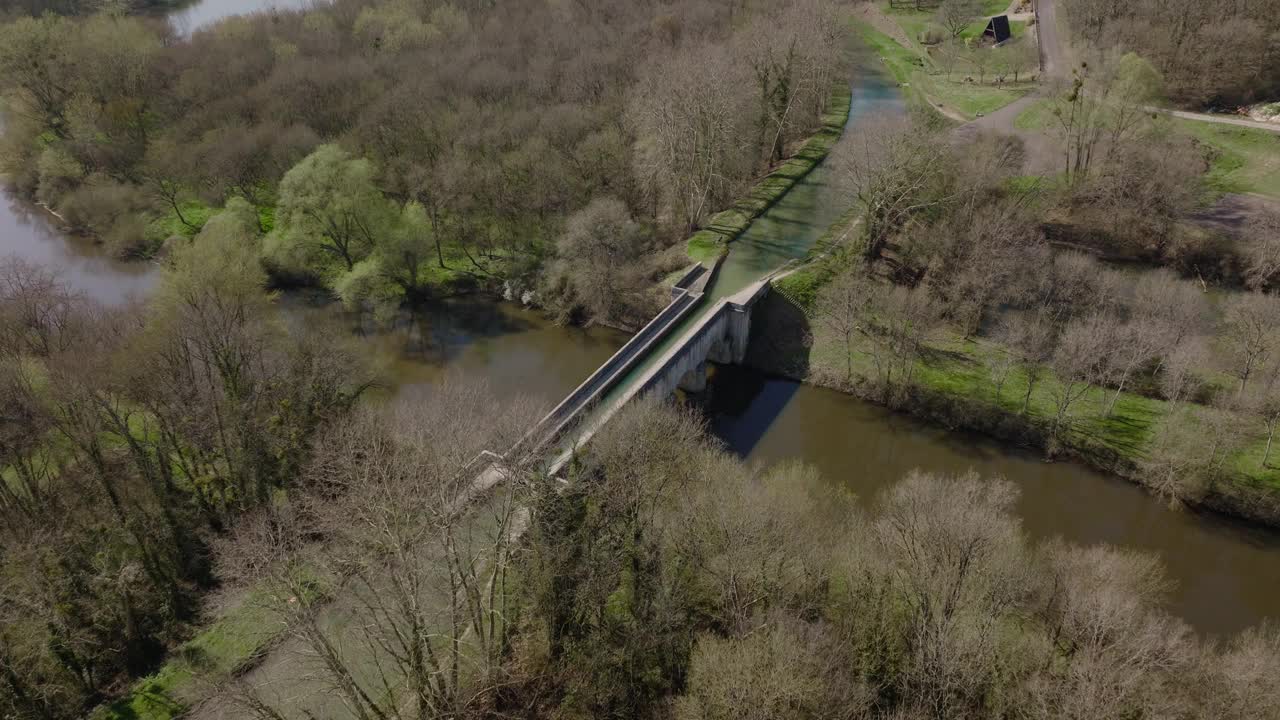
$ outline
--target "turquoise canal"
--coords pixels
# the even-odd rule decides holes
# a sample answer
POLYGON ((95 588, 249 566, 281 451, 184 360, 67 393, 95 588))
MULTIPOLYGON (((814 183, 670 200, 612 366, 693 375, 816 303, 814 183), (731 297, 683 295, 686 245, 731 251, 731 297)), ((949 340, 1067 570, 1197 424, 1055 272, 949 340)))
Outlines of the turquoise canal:
MULTIPOLYGON (((1107 543, 1154 553, 1162 558, 1174 583, 1168 607, 1203 633, 1230 633, 1280 615, 1280 544, 1275 533, 1245 528, 1210 517, 1172 511, 1131 485, 1072 464, 1045 464, 1040 458, 986 440, 923 425, 843 395, 735 368, 720 368, 711 382, 705 405, 712 431, 735 453, 762 466, 796 458, 812 465, 871 504, 879 491, 913 468, 945 473, 977 472, 1006 477, 1021 488, 1020 512, 1026 532, 1036 540, 1059 536, 1076 543, 1107 543)), ((358 339, 397 387, 432 386, 454 372, 485 378, 497 393, 531 395, 551 405, 567 394, 626 341, 623 334, 599 328, 586 330, 556 326, 536 312, 482 298, 452 299, 403 316, 390 331, 369 326, 319 297, 289 293, 280 299, 284 318, 293 323, 330 323, 358 339)), ((146 295, 156 280, 155 265, 113 261, 90 243, 64 235, 48 212, 6 196, 0 207, 0 256, 10 254, 57 269, 68 283, 101 302, 115 303, 146 295)), ((710 293, 709 307, 791 259, 803 256, 844 208, 829 187, 829 170, 819 167, 735 242, 710 293)), ((855 81, 850 125, 855 126, 873 112, 902 110, 895 88, 875 72, 866 72, 855 81)), ((200 7, 242 8, 242 4, 206 0, 200 7)))

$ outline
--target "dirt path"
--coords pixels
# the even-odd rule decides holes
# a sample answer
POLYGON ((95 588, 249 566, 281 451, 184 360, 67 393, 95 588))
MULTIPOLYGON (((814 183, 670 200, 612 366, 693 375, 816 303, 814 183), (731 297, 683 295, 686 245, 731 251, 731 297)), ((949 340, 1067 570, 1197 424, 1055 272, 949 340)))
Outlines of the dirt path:
POLYGON ((980 131, 993 131, 1018 137, 1023 143, 1025 154, 1022 172, 1029 175, 1046 175, 1056 172, 1059 162, 1059 154, 1056 141, 1044 132, 1021 130, 1015 127, 1015 121, 1020 114, 1048 94, 1065 65, 1057 29, 1056 0, 1037 0, 1036 7, 1037 21, 1034 26, 1044 59, 1044 67, 1039 88, 993 113, 963 124, 953 132, 962 141, 970 140, 980 131))
POLYGON ((1225 116, 1148 107, 1148 110, 1169 115, 1177 118, 1257 129, 1280 134, 1280 124, 1262 122, 1240 117, 1225 116))

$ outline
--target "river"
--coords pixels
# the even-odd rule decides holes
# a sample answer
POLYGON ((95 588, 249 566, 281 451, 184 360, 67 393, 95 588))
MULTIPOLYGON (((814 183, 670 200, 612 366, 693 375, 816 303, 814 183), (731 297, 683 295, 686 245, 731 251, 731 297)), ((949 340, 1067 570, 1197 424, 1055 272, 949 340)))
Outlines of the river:
MULTIPOLYGON (((946 473, 977 472, 1006 477, 1021 488, 1019 511, 1028 534, 1035 540, 1059 536, 1078 543, 1105 543, 1152 552, 1162 557, 1174 584, 1168 608, 1204 633, 1231 633, 1280 615, 1280 535, 1208 516, 1170 510, 1134 486, 1072 463, 1044 463, 1040 458, 981 438, 927 426, 836 392, 764 376, 743 368, 718 368, 705 403, 712 431, 733 451, 753 463, 769 464, 797 458, 815 465, 830 481, 840 483, 871 503, 879 491, 913 468, 946 473)), ((404 316, 389 333, 368 328, 311 294, 289 293, 280 300, 287 317, 304 321, 336 318, 359 337, 399 385, 431 385, 453 371, 486 378, 497 394, 527 393, 551 404, 563 397, 626 340, 623 334, 601 328, 579 329, 556 326, 536 312, 482 298, 452 299, 404 316)), ((56 269, 69 284, 103 303, 119 303, 132 296, 145 296, 156 280, 155 265, 114 261, 88 241, 65 236, 49 213, 6 194, 0 204, 0 255, 13 254, 56 269)), ((724 295, 751 276, 802 253, 838 214, 823 188, 827 175, 820 169, 760 220, 735 245, 713 294, 724 295)), ((851 123, 873 108, 893 106, 895 93, 874 71, 859 77, 851 123)), ((202 10, 201 25, 209 23, 213 7, 232 12, 263 8, 266 2, 206 0, 182 12, 202 10)))
POLYGON ((304 8, 321 0, 197 0, 172 11, 168 15, 170 22, 177 33, 184 37, 189 37, 195 32, 209 26, 225 17, 277 10, 290 10, 304 8))

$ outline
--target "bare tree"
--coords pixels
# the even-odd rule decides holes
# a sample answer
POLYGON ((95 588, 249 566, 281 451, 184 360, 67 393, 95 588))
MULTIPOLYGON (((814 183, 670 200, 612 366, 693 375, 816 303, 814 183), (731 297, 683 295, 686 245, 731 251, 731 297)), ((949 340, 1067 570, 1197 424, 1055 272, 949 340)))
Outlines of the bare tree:
MULTIPOLYGON (((970 211, 964 207, 958 207, 954 218, 930 230, 942 237, 936 243, 940 248, 929 260, 926 281, 930 290, 937 296, 951 318, 958 322, 966 338, 978 332, 992 307, 1002 302, 1016 299, 1017 280, 1034 260, 1041 237, 1029 224, 1017 203, 983 205, 970 211)), ((997 184, 1003 172, 998 168, 990 171, 992 184, 997 184)), ((980 168, 965 173, 977 184, 982 183, 975 176, 983 173, 980 168)))
POLYGON ((1110 416, 1134 373, 1140 368, 1156 358, 1166 342, 1166 334, 1163 329, 1141 320, 1122 321, 1114 316, 1103 316, 1101 332, 1105 333, 1104 344, 1105 381, 1115 388, 1105 410, 1105 415, 1110 416))
POLYGON ((651 284, 644 273, 646 266, 641 257, 651 249, 648 235, 642 226, 633 220, 625 204, 615 198, 597 198, 569 218, 564 234, 559 238, 557 252, 559 265, 562 271, 554 274, 569 290, 565 299, 568 312, 580 305, 589 316, 603 321, 632 322, 651 316, 654 302, 647 292, 651 284))
POLYGON ((935 717, 955 717, 974 704, 1001 654, 998 626, 1019 605, 1026 590, 1026 564, 1018 522, 1009 514, 1018 494, 1016 488, 1003 480, 982 480, 974 473, 948 479, 914 472, 888 492, 871 532, 877 566, 907 615, 906 635, 911 665, 904 672, 899 692, 935 717))
POLYGON ((1081 549, 1054 543, 1047 550, 1051 589, 1043 614, 1051 641, 1042 670, 1030 681, 1026 708, 1036 717, 1120 717, 1130 713, 1159 715, 1180 710, 1178 695, 1164 686, 1162 680, 1188 670, 1195 656, 1189 627, 1157 609, 1168 586, 1158 561, 1152 556, 1103 547, 1081 549))
POLYGON ((1246 284, 1252 289, 1259 290, 1271 287, 1280 274, 1280 211, 1266 210, 1250 216, 1241 239, 1245 245, 1243 253, 1246 261, 1245 274, 1246 284))
POLYGON ((1206 342, 1200 337, 1194 337, 1182 342, 1162 355, 1160 362, 1160 389, 1166 400, 1174 404, 1181 402, 1194 387, 1197 380, 1196 371, 1204 366, 1209 354, 1206 342))
POLYGON ((939 139, 896 118, 880 117, 860 124, 856 133, 838 146, 833 161, 842 187, 855 197, 863 209, 864 253, 868 259, 878 258, 890 238, 909 224, 915 216, 948 203, 968 192, 968 187, 953 187, 949 170, 950 155, 939 139))
POLYGON ((638 136, 636 173, 654 197, 667 202, 686 229, 695 228, 710 211, 722 205, 749 175, 752 167, 751 156, 743 151, 743 137, 750 136, 740 125, 747 116, 745 90, 750 87, 742 66, 735 62, 730 52, 724 47, 699 45, 681 50, 645 71, 634 94, 630 114, 638 136))
POLYGON ((717 625, 734 637, 747 638, 777 622, 776 614, 784 610, 804 617, 820 612, 830 580, 831 554, 846 528, 852 497, 826 484, 814 469, 800 464, 784 464, 754 477, 742 477, 727 488, 720 481, 725 477, 741 475, 741 467, 726 457, 701 480, 692 483, 682 497, 678 518, 681 528, 675 542, 675 557, 697 573, 708 592, 708 610, 717 625))
POLYGON ((1088 176, 1095 159, 1119 150, 1127 140, 1136 134, 1147 118, 1146 106, 1156 101, 1161 92, 1161 78, 1148 63, 1135 55, 1130 54, 1120 58, 1111 58, 1075 69, 1069 86, 1055 95, 1051 112, 1063 144, 1064 170, 1070 182, 1076 183, 1088 176))
POLYGON ((1243 720, 1264 720, 1280 711, 1280 691, 1265 679, 1266 670, 1280 660, 1280 634, 1273 625, 1250 629, 1227 641, 1225 648, 1207 647, 1201 659, 1205 681, 1205 717, 1231 717, 1243 720))
POLYGON ((724 639, 709 634, 698 638, 690 660, 688 689, 676 702, 674 717, 680 720, 703 720, 707 718, 740 718, 744 720, 768 720, 785 716, 817 720, 858 717, 869 710, 874 699, 864 686, 846 677, 838 636, 823 624, 811 624, 783 618, 743 639, 724 639))
POLYGON ((1253 394, 1248 401, 1247 408, 1254 416, 1261 420, 1266 437, 1266 442, 1263 456, 1260 462, 1260 469, 1267 469, 1272 450, 1273 442, 1277 427, 1280 422, 1280 372, 1273 370, 1261 392, 1253 394))
POLYGON ((1170 411, 1157 424, 1144 454, 1137 464, 1137 478, 1159 496, 1173 503, 1201 497, 1210 477, 1215 453, 1214 441, 1206 436, 1201 415, 1192 408, 1183 406, 1170 411))
POLYGON ((851 383, 853 374, 854 340, 862 330, 867 320, 867 309, 873 294, 870 287, 875 281, 853 267, 849 267, 838 273, 821 291, 815 301, 811 313, 814 323, 821 329, 833 334, 841 341, 845 360, 845 383, 851 383))
POLYGON ((925 290, 897 286, 880 287, 867 310, 866 321, 861 331, 869 341, 870 353, 877 372, 877 380, 883 401, 891 405, 900 402, 902 393, 908 390, 912 385, 917 364, 922 357, 927 337, 936 326, 938 316, 937 309, 925 290))
POLYGON ((1065 429, 1064 424, 1069 418, 1070 409, 1092 389, 1106 374, 1106 352, 1108 348, 1108 320, 1105 315, 1098 314, 1081 319, 1073 320, 1064 328, 1060 342, 1053 356, 1052 366, 1057 380, 1051 390, 1055 405, 1055 413, 1052 424, 1051 435, 1057 439, 1065 429))
MULTIPOLYGON (((530 403, 519 401, 503 410, 481 385, 455 379, 425 397, 406 396, 390 407, 367 408, 327 431, 308 470, 306 495, 297 502, 292 523, 273 509, 261 523, 268 530, 245 537, 222 553, 222 564, 263 569, 275 590, 267 599, 321 682, 358 718, 454 716, 485 705, 500 676, 501 655, 511 623, 511 593, 507 580, 514 540, 521 523, 518 478, 523 469, 484 459, 483 450, 511 447, 536 415, 530 403), (333 577, 334 589, 324 595, 315 591, 316 577, 333 577), (328 538, 322 548, 306 548, 297 541, 303 536, 328 538)), ((271 701, 258 693, 248 705, 271 708, 271 701)))
POLYGON ((826 0, 799 0, 759 14, 750 25, 735 35, 735 51, 751 69, 756 85, 758 113, 759 156, 766 168, 783 157, 785 143, 794 137, 796 128, 808 128, 823 108, 841 54, 840 35, 835 30, 839 24, 832 5, 826 0))
POLYGON ((980 15, 982 8, 976 0, 942 0, 935 14, 935 18, 938 23, 947 29, 953 39, 957 38, 962 35, 972 21, 980 15))
POLYGON ((1231 358, 1233 369, 1240 382, 1238 395, 1243 398, 1249 381, 1255 372, 1269 360, 1280 338, 1280 299, 1256 292, 1231 297, 1225 303, 1220 332, 1231 358))
POLYGON ((1029 413, 1032 395, 1045 370, 1045 366, 1053 357, 1057 339, 1057 330, 1045 314, 1036 312, 1025 312, 1012 315, 1001 322, 995 333, 996 339, 1003 343, 1025 374, 1027 383, 1022 401, 1021 414, 1029 413))
POLYGON ((1163 356, 1182 348, 1190 338, 1204 334, 1208 329, 1209 307, 1203 292, 1192 282, 1181 280, 1170 271, 1161 269, 1142 273, 1135 284, 1131 310, 1133 320, 1152 326, 1160 335, 1158 351, 1163 356))

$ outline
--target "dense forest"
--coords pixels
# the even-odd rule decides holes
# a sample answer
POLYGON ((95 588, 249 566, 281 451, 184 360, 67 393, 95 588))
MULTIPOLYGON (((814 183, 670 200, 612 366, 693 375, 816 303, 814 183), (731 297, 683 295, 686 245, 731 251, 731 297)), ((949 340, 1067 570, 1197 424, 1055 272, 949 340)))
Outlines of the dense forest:
POLYGON ((686 262, 662 251, 718 209, 813 129, 842 70, 844 38, 828 4, 814 0, 784 3, 697 2, 511 3, 340 0, 304 13, 282 13, 231 19, 180 43, 165 23, 108 12, 77 19, 49 15, 21 18, 0 28, 0 72, 9 115, 0 167, 17 188, 56 209, 76 230, 96 236, 121 255, 147 255, 195 233, 213 210, 238 197, 258 208, 267 266, 277 281, 322 283, 356 306, 439 293, 456 283, 511 283, 544 290, 545 303, 565 313, 617 314, 621 323, 645 315, 647 281, 686 262), (569 217, 596 199, 607 202, 589 212, 636 235, 619 244, 618 255, 585 255, 556 243, 569 217), (629 270, 612 281, 628 306, 586 307, 593 274, 621 264, 629 270))
MULTIPOLYGON (((872 501, 802 465, 750 468, 711 439, 697 410, 646 399, 628 406, 553 478, 536 458, 509 458, 491 485, 475 479, 482 451, 511 447, 543 408, 452 376, 424 396, 383 394, 379 375, 337 327, 286 325, 272 292, 295 283, 322 287, 351 307, 375 312, 474 288, 529 292, 556 317, 636 325, 663 299, 657 281, 690 261, 680 241, 795 150, 818 127, 832 89, 849 77, 843 7, 823 0, 339 0, 308 10, 230 19, 183 40, 144 3, 31 1, 7 7, 0 30, 1 172, 11 184, 120 256, 161 260, 157 290, 147 300, 106 309, 77 294, 46 268, 0 257, 0 717, 27 720, 158 717, 314 718, 800 718, 877 719, 1277 718, 1280 634, 1266 626, 1229 638, 1201 638, 1164 608, 1170 584, 1152 555, 1028 538, 1014 513, 1018 489, 1000 478, 912 474, 872 501), (270 652, 291 659, 259 670, 270 652)), ((928 106, 883 119, 863 118, 831 160, 832 191, 855 209, 832 229, 844 239, 779 286, 816 380, 902 408, 1129 472, 1164 498, 1193 505, 1228 496, 1237 514, 1280 519, 1272 462, 1280 400, 1280 214, 1258 213, 1233 240, 1194 231, 1185 219, 1206 204, 1204 176, 1213 158, 1144 109, 1165 95, 1190 105, 1250 101, 1275 74, 1275 19, 1261 2, 1232 2, 1198 24, 1158 3, 1073 3, 1066 12, 1098 52, 1045 97, 1047 121, 1062 150, 1044 178, 1029 173, 1026 137, 955 129, 928 106), (937 398, 975 375, 973 404, 937 398), (1249 51, 1248 63, 1226 59, 1222 29, 1249 51), (1226 290, 1210 302, 1206 278, 1226 290)))
POLYGON ((11 260, 0 267, 0 461, 0 526, 0 666, 4 679, 0 705, 6 717, 78 717, 90 706, 120 689, 121 681, 149 670, 201 615, 202 595, 217 583, 210 564, 210 541, 233 528, 239 513, 269 500, 296 477, 318 426, 349 409, 373 378, 320 327, 302 335, 286 333, 271 305, 248 229, 233 216, 221 216, 208 224, 195 243, 176 252, 156 297, 145 307, 103 310, 59 285, 47 270, 11 260))
POLYGON ((184 4, 184 0, 8 0, 0 9, 0 20, 25 16, 39 16, 46 13, 53 13, 63 15, 80 15, 101 12, 113 14, 146 13, 163 11, 180 7, 184 4))
POLYGON ((1280 635, 1262 628, 1223 642, 1201 640, 1161 607, 1167 583, 1155 558, 1119 549, 1029 542, 1012 512, 1018 489, 1001 479, 913 473, 868 506, 801 464, 751 470, 708 438, 698 414, 645 400, 629 406, 597 436, 560 483, 533 474, 477 501, 470 480, 449 473, 469 450, 514 438, 528 409, 486 396, 483 388, 458 383, 436 404, 408 401, 350 416, 334 425, 287 505, 275 505, 246 521, 253 529, 221 558, 285 597, 308 598, 306 579, 320 567, 350 575, 343 609, 305 600, 273 608, 303 666, 296 676, 232 679, 221 688, 228 716, 279 720, 340 703, 356 717, 732 718, 1271 718, 1280 710, 1280 693, 1265 677, 1280 655, 1280 635), (321 536, 333 540, 322 552, 309 552, 296 538, 321 536), (456 602, 427 590, 456 587, 456 602), (465 409, 503 407, 492 419, 465 409), (470 513, 450 512, 465 500, 479 506, 470 513))
POLYGON ((1231 106, 1273 99, 1280 88, 1280 14, 1271 0, 1143 0, 1116 3, 1109 0, 1066 0, 1063 4, 1073 31, 1083 43, 1102 48, 1117 46, 1140 53, 1158 68, 1168 82, 1169 97, 1176 102, 1192 107, 1231 106))
POLYGON ((0 272, 0 467, 4 541, 0 548, 0 707, 6 717, 76 717, 150 670, 203 621, 208 593, 236 578, 216 562, 220 548, 239 536, 240 517, 292 493, 318 432, 346 414, 376 379, 329 331, 296 332, 281 325, 266 290, 284 283, 320 284, 354 307, 380 309, 461 289, 523 286, 564 319, 582 315, 622 323, 646 318, 657 276, 689 262, 673 244, 785 156, 815 127, 833 86, 846 76, 841 29, 827 3, 662 2, 525 3, 340 0, 308 11, 232 18, 186 40, 141 6, 35 4, 0 26, 0 76, 5 124, 0 170, 12 185, 121 256, 164 255, 160 289, 144 303, 107 310, 74 293, 45 269, 7 258, 0 272))

